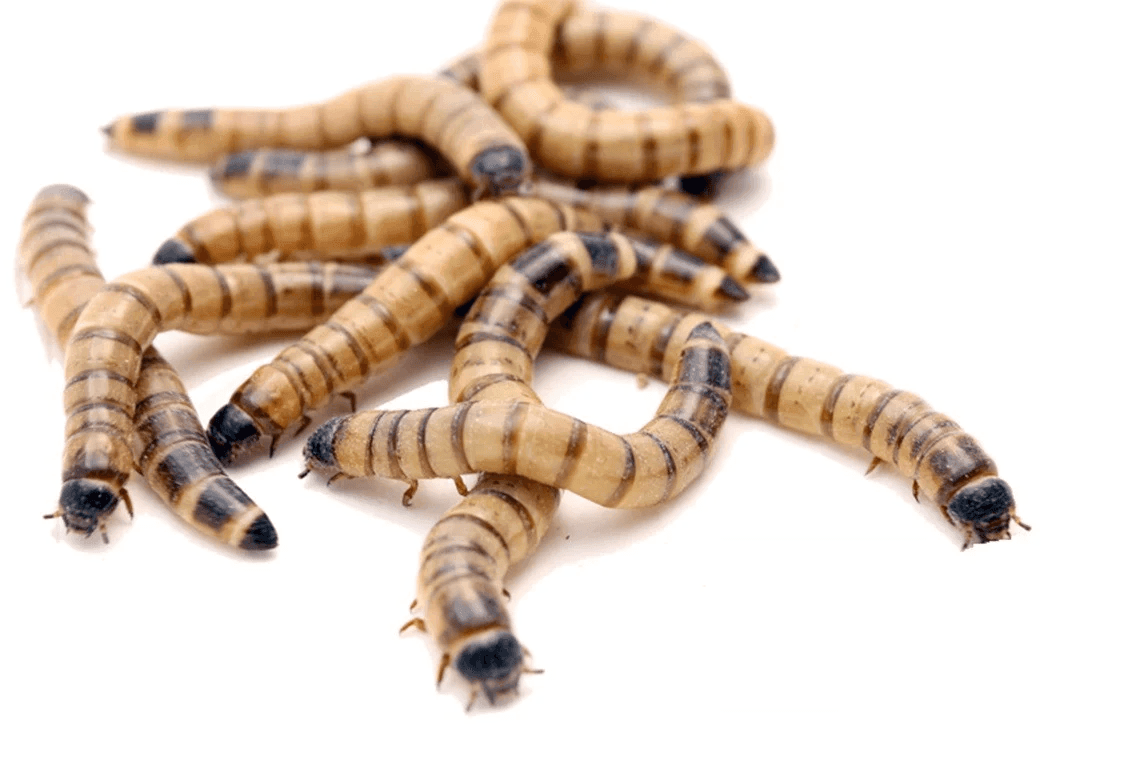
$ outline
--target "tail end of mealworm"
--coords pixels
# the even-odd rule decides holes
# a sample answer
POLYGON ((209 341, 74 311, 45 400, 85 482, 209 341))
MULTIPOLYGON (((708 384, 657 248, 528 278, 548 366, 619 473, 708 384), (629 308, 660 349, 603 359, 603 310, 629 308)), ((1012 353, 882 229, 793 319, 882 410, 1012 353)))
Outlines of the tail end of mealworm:
POLYGON ((730 302, 743 302, 749 298, 749 294, 742 284, 737 281, 730 276, 726 276, 721 282, 715 291, 716 296, 730 302))
POLYGON ((754 280, 759 283, 777 283, 781 278, 780 272, 767 255, 761 254, 754 265, 751 271, 751 275, 754 280))
POLYGON ((272 549, 278 545, 278 538, 276 530, 266 514, 262 513, 248 527, 242 537, 239 546, 240 548, 254 551, 272 549))

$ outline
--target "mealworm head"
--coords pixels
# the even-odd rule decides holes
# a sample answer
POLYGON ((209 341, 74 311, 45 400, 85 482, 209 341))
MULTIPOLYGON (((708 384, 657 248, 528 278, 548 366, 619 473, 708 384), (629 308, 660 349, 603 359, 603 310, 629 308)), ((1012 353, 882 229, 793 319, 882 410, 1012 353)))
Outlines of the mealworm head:
POLYGON ((261 438, 261 434, 251 417, 232 403, 228 403, 216 412, 209 422, 208 435, 211 448, 222 465, 231 465, 245 452, 252 451, 261 438))
POLYGON ((680 177, 678 183, 679 190, 690 195, 702 198, 710 198, 716 194, 722 181, 728 173, 720 170, 703 175, 687 176, 680 177))
POLYGON ((964 527, 972 527, 976 536, 976 543, 980 543, 1009 538, 1008 527, 1015 504, 1010 487, 1004 480, 996 477, 988 477, 960 489, 948 503, 947 511, 951 518, 964 527))
POLYGON ((515 147, 505 146, 488 148, 476 155, 470 166, 470 171, 479 191, 492 197, 509 192, 514 192, 531 174, 531 166, 526 156, 515 147))
POLYGON ((308 438, 303 450, 303 454, 306 469, 323 475, 340 473, 340 468, 335 464, 334 447, 335 432, 340 423, 345 417, 337 417, 323 424, 308 438))
POLYGON ((470 683, 480 687, 490 702, 494 703, 497 695, 515 692, 523 669, 524 651, 517 639, 508 631, 495 629, 475 635, 462 648, 454 664, 459 673, 470 683))
POLYGON ((174 239, 170 239, 162 244, 152 258, 152 264, 157 265, 164 265, 174 263, 196 263, 198 262, 191 251, 182 243, 174 239))
POLYGON ((775 283, 779 281, 781 277, 779 271, 767 255, 762 254, 758 259, 754 265, 751 272, 752 278, 759 283, 775 283))
POLYGON ((61 515, 68 530, 82 533, 89 536, 98 529, 103 520, 113 512, 118 502, 117 492, 98 480, 80 478, 66 481, 61 488, 59 504, 62 511, 61 515))

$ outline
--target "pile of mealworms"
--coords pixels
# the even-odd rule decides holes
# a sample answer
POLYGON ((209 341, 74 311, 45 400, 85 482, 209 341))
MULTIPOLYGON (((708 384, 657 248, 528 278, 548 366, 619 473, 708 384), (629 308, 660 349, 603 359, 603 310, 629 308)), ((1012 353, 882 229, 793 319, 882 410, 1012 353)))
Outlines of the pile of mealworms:
POLYGON ((126 116, 103 128, 113 151, 179 162, 212 163, 210 177, 220 192, 240 201, 191 220, 157 249, 151 266, 106 283, 95 265, 83 191, 68 185, 48 185, 36 195, 25 218, 19 256, 41 318, 65 352, 66 437, 57 517, 69 531, 107 536, 107 519, 120 505, 132 512, 125 484, 135 468, 174 513, 208 537, 252 552, 276 547, 277 534, 267 514, 224 473, 224 466, 265 451, 309 425, 311 413, 352 389, 461 315, 445 408, 367 411, 330 419, 314 429, 304 448, 305 470, 329 479, 382 476, 407 483, 406 504, 422 478, 452 478, 463 498, 430 529, 421 552, 414 620, 441 648, 438 682, 450 664, 471 686, 470 702, 512 694, 527 666, 527 653, 512 632, 503 584, 508 570, 533 553, 552 522, 563 488, 606 507, 650 507, 676 497, 703 472, 730 408, 870 452, 873 465, 891 463, 963 533, 963 546, 1010 538, 1010 521, 1020 524, 1010 489, 974 438, 914 394, 779 349, 707 315, 748 298, 750 291, 780 279, 776 266, 710 201, 724 174, 760 164, 773 148, 773 128, 763 112, 732 99, 727 74, 704 46, 662 22, 638 14, 587 7, 573 0, 503 0, 479 49, 435 76, 394 76, 307 106, 274 110, 175 110, 126 116), (532 389, 533 361, 547 339, 554 348, 670 383, 655 416, 634 434, 618 435, 545 406, 532 389), (176 372, 151 345, 157 333, 174 329, 202 334, 306 330, 306 334, 252 374, 203 428, 176 372), (560 87, 553 74, 624 75, 674 94, 673 104, 631 111, 560 87))

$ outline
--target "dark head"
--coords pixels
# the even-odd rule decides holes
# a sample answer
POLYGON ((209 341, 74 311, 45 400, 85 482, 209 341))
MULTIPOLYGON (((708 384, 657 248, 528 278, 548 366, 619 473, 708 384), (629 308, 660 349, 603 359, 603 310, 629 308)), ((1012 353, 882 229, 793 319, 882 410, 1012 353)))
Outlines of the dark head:
POLYGON ((324 475, 340 473, 340 468, 335 464, 334 444, 337 431, 341 423, 347 417, 341 416, 332 419, 317 428, 309 437, 303 449, 303 454, 306 469, 324 475))
POLYGON ((513 146, 499 146, 482 150, 473 160, 470 167, 470 173, 479 193, 494 198, 502 194, 514 192, 531 177, 532 168, 528 156, 520 149, 513 146))
POLYGON ((198 262, 190 248, 180 241, 176 239, 169 239, 161 245, 152 258, 152 265, 163 265, 175 263, 196 263, 198 262))
POLYGON ((465 641, 454 664, 459 673, 474 686, 480 688, 490 702, 494 703, 498 695, 515 692, 524 666, 524 651, 517 639, 508 631, 501 629, 492 629, 477 634, 465 641))
POLYGON ((67 529, 89 536, 101 527, 118 504, 118 492, 109 485, 99 480, 84 478, 79 478, 65 481, 61 489, 59 503, 61 516, 67 529))
POLYGON ((253 419, 245 412, 230 402, 217 411, 211 419, 208 428, 208 438, 214 454, 223 465, 231 465, 245 453, 253 450, 259 442, 262 434, 253 419))
POLYGON ((975 543, 982 543, 1009 538, 1009 525, 1015 505, 1012 493, 1008 484, 1000 478, 990 476, 969 484, 957 491, 947 504, 947 513, 960 526, 971 531, 975 538, 975 543))

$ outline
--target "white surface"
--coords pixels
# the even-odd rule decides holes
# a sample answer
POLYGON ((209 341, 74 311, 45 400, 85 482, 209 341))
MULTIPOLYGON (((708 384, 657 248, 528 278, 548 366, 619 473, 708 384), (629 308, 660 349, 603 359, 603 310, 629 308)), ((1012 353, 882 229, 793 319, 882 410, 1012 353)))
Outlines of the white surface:
MULTIPOLYGON (((412 511, 401 509, 395 484, 298 482, 300 441, 233 474, 270 515, 282 538, 277 552, 254 560, 204 541, 165 510, 134 477, 135 521, 115 517, 110 545, 64 536, 59 522, 39 519, 55 508, 62 434, 60 363, 48 363, 31 316, 2 289, 11 350, 6 363, 8 499, 0 541, 3 662, 0 677, 0 757, 7 761, 190 760, 462 761, 632 757, 780 761, 1000 759, 1131 760, 1134 500, 1122 477, 1132 464, 1131 350, 1134 192, 1131 23, 1121 2, 788 2, 748 4, 653 2, 649 12, 707 42, 731 72, 737 96, 769 112, 779 141, 771 160, 723 202, 785 277, 737 315, 736 325, 791 350, 916 391, 970 430, 993 455, 1034 532, 959 553, 960 537, 890 469, 862 477, 869 458, 738 415, 728 422, 713 469, 679 502, 640 514, 599 509, 570 497, 540 552, 509 581, 516 630, 544 675, 526 677, 515 702, 464 713, 465 689, 452 679, 434 691, 436 652, 423 637, 396 635, 412 595, 420 539, 455 495, 447 482, 424 486, 412 511)), ((108 277, 140 267, 180 224, 218 203, 202 174, 108 156, 97 128, 117 115, 166 107, 293 104, 321 99, 387 73, 430 71, 478 42, 493 4, 322 2, 285 18, 261 4, 210 1, 172 7, 138 2, 22 4, 6 12, 8 39, 0 51, 7 101, 0 240, 15 248, 19 220, 40 185, 69 181, 91 194, 96 249, 108 277)), ((538 367, 538 389, 548 402, 621 432, 649 418, 663 387, 550 354, 538 367)), ((183 373, 203 418, 283 342, 162 336, 158 344, 183 373)), ((449 341, 441 338, 368 387, 364 404, 439 405, 445 373, 449 341)))

